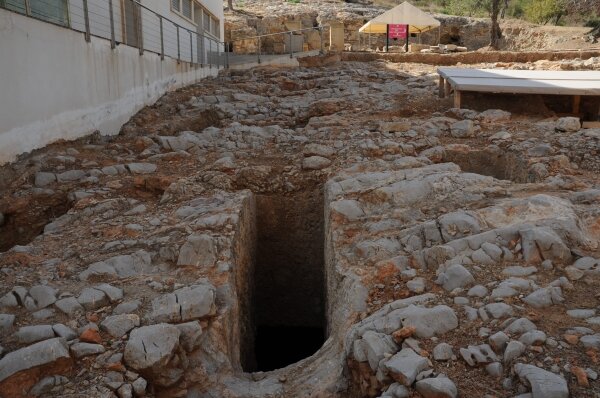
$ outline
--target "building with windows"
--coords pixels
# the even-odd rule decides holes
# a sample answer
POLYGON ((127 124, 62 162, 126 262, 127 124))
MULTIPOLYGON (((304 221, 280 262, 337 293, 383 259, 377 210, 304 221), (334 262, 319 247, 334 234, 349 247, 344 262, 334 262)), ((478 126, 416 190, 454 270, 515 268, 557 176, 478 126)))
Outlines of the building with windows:
POLYGON ((221 0, 0 0, 0 164, 14 159, 15 155, 40 147, 58 139, 73 139, 97 130, 104 134, 115 134, 135 112, 159 98, 165 92, 216 74, 227 63, 224 48, 223 6, 221 0))

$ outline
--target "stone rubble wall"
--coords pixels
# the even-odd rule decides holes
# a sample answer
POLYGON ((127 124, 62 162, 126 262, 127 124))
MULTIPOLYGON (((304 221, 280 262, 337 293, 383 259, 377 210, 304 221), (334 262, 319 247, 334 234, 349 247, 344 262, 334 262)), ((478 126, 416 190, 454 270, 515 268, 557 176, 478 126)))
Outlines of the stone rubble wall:
MULTIPOLYGON (((309 1, 293 6, 263 0, 243 6, 244 13, 226 13, 225 30, 225 41, 233 41, 233 49, 236 54, 255 54, 258 46, 257 40, 237 40, 246 37, 309 28, 334 22, 344 23, 344 43, 354 51, 369 51, 382 50, 386 44, 385 35, 378 35, 359 34, 359 28, 386 10, 379 7, 345 3, 317 3, 309 1)), ((573 42, 568 48, 587 48, 591 45, 585 41, 586 29, 574 28, 570 31, 559 29, 549 29, 518 20, 500 20, 502 35, 500 42, 500 50, 551 50, 558 44, 565 48, 562 43, 573 42)), ((476 18, 438 14, 433 14, 441 23, 441 27, 424 33, 410 39, 410 43, 421 43, 426 45, 451 44, 467 47, 470 52, 489 46, 491 23, 490 18, 476 18)), ((265 38, 261 46, 266 54, 283 54, 289 46, 286 34, 265 38)), ((317 32, 305 32, 303 38, 308 50, 320 49, 320 41, 317 32)), ((405 44, 392 41, 390 46, 400 48, 405 44)), ((329 48, 328 35, 325 35, 324 47, 329 48)))

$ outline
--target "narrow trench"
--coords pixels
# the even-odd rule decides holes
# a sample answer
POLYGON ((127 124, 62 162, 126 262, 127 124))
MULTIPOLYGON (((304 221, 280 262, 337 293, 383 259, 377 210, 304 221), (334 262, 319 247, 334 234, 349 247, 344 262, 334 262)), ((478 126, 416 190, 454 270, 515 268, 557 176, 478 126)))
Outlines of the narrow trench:
POLYGON ((314 354, 325 342, 324 237, 323 194, 321 190, 301 192, 293 196, 271 195, 257 195, 257 248, 253 281, 252 317, 254 338, 246 341, 253 347, 242 347, 243 368, 245 372, 268 371, 282 368, 314 354))

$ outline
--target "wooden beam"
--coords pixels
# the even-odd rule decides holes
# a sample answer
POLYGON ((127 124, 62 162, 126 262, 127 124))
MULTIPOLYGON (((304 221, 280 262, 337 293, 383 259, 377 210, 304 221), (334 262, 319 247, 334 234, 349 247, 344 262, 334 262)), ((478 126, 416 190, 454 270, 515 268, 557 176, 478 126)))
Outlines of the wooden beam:
POLYGON ((454 108, 456 108, 460 109, 461 107, 461 93, 459 90, 455 90, 454 93, 454 108))
POLYGON ((445 82, 444 78, 441 75, 439 78, 438 88, 438 92, 439 98, 444 98, 445 94, 444 88, 445 82))
POLYGON ((582 123, 582 127, 585 129, 595 129, 600 128, 600 122, 596 121, 585 121, 582 123))
POLYGON ((444 87, 445 95, 446 97, 450 96, 451 90, 451 86, 448 79, 445 79, 445 83, 444 87))
POLYGON ((577 115, 578 114, 580 113, 581 96, 579 95, 578 95, 573 96, 572 112, 577 115))

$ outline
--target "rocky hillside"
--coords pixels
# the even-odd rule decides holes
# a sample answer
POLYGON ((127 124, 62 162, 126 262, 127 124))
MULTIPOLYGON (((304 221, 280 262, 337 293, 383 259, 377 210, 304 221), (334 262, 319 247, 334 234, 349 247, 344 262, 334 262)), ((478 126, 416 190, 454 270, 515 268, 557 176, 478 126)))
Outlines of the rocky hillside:
MULTIPOLYGON (((257 42, 253 40, 241 42, 239 39, 257 35, 281 32, 326 24, 332 21, 340 21, 344 23, 346 44, 351 45, 353 50, 365 50, 369 48, 369 40, 367 35, 359 35, 358 30, 365 23, 386 10, 384 6, 331 0, 322 1, 312 0, 303 0, 299 2, 279 0, 260 0, 249 2, 239 0, 234 3, 235 12, 226 12, 225 31, 225 40, 234 42, 234 51, 239 52, 256 52, 257 42)), ((518 20, 504 20, 501 24, 503 35, 501 50, 540 50, 589 48, 595 46, 593 38, 588 36, 589 28, 573 27, 541 26, 518 20)), ((441 32, 435 31, 422 35, 421 42, 427 44, 437 44, 439 38, 443 44, 455 44, 464 46, 473 51, 483 48, 489 43, 490 21, 485 18, 472 18, 438 14, 434 16, 442 22, 441 32)), ((285 45, 285 36, 270 38, 261 44, 264 52, 283 52, 285 45)), ((320 43, 317 31, 305 34, 305 43, 308 43, 308 49, 317 49, 320 43)), ((371 49, 381 48, 384 44, 384 38, 380 35, 371 37, 371 49)))

